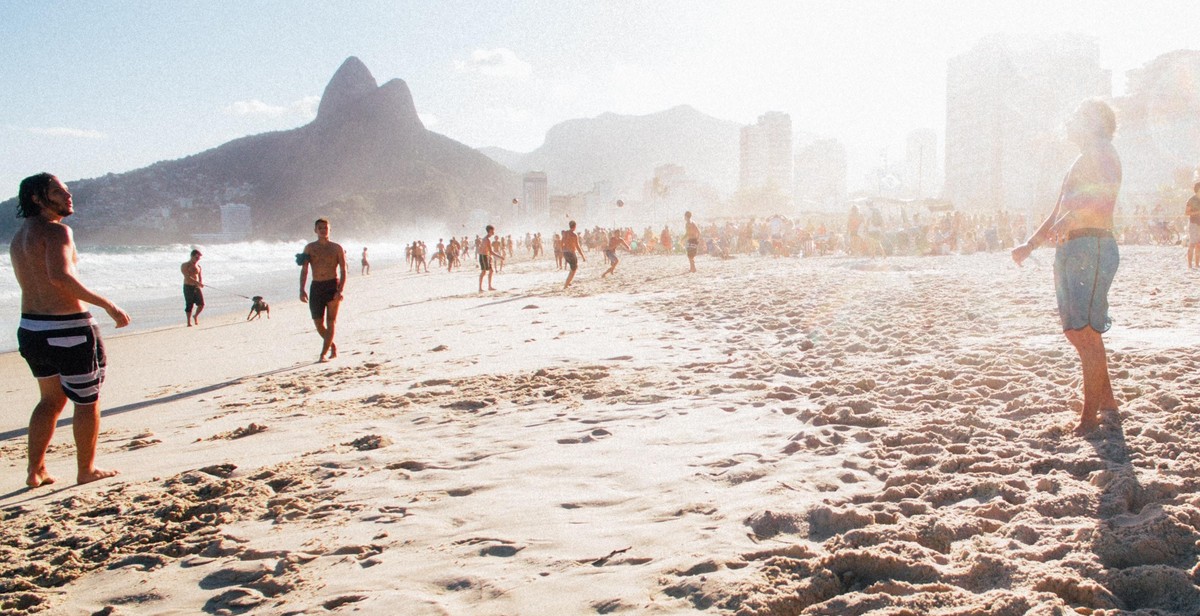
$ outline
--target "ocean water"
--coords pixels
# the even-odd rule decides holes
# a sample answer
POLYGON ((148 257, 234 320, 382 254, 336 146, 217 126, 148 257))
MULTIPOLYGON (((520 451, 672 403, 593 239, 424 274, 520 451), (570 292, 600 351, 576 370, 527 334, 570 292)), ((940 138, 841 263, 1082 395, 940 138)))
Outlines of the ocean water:
MULTIPOLYGON (((85 286, 113 301, 131 315, 132 323, 121 333, 184 325, 181 264, 187 260, 193 245, 172 245, 168 246, 135 246, 79 247, 78 276, 85 286)), ((289 301, 297 297, 299 286, 299 269, 294 260, 309 239, 286 242, 250 242, 201 246, 206 306, 201 318, 248 311, 251 296, 261 295, 270 303, 289 301)), ((20 313, 20 291, 13 274, 9 255, 6 249, 0 257, 0 353, 16 350, 16 334, 20 313)), ((351 277, 358 274, 362 248, 366 244, 373 269, 404 263, 404 245, 399 242, 365 244, 335 237, 347 252, 347 264, 351 277)), ((118 332, 102 309, 90 307, 107 336, 118 332)))

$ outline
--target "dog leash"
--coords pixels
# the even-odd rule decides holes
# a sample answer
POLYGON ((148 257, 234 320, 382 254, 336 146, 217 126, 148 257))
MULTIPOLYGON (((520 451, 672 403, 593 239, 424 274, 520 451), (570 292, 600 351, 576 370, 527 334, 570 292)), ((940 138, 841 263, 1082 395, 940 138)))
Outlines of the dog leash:
POLYGON ((252 299, 251 297, 230 291, 215 287, 205 284, 203 288, 206 289, 212 289, 247 299, 252 299))

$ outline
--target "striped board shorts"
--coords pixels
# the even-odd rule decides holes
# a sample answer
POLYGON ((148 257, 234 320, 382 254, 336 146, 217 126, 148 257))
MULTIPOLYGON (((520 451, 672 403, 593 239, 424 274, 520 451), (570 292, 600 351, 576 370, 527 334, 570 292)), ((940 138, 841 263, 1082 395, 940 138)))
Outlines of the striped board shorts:
POLYGON ((100 388, 104 379, 106 363, 105 351, 97 322, 89 312, 67 315, 44 315, 22 314, 17 334, 19 351, 28 364, 34 376, 39 379, 58 377, 66 397, 78 404, 91 404, 98 400, 100 388))

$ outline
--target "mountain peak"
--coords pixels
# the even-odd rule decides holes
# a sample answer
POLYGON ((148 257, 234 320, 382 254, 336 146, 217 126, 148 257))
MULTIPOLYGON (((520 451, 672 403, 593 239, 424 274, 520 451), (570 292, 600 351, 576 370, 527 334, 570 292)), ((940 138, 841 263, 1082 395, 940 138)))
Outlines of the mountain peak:
POLYGON ((346 59, 335 73, 324 90, 318 110, 318 118, 326 117, 345 109, 356 101, 373 92, 378 88, 377 82, 364 63, 358 57, 351 56, 346 59))

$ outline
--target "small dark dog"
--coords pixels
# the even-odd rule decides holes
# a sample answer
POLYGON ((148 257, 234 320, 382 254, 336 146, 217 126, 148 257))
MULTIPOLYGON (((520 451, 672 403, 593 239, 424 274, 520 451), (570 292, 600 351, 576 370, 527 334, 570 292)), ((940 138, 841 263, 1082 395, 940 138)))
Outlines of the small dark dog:
POLYGON ((265 312, 270 319, 270 308, 267 302, 263 298, 262 296, 254 296, 252 299, 252 305, 247 317, 247 321, 258 318, 265 312))

